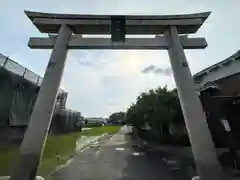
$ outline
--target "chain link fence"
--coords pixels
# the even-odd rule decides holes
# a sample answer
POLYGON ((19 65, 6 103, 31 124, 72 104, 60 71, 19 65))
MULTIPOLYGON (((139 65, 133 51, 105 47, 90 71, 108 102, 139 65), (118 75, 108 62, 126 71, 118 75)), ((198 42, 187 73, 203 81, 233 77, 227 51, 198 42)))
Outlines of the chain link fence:
MULTIPOLYGON (((13 73, 23 77, 25 79, 31 82, 39 87, 41 86, 43 79, 43 78, 30 70, 24 67, 23 66, 0 53, 0 66, 8 70, 9 71, 13 72, 13 73)), ((60 89, 59 88, 59 93, 67 93, 64 90, 60 89)))

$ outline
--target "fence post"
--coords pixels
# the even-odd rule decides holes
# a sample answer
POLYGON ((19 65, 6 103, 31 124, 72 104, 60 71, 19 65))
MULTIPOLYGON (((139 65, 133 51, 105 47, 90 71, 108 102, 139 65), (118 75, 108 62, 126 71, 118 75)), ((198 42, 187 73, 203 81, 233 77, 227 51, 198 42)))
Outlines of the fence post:
POLYGON ((2 67, 4 68, 6 66, 7 62, 9 59, 9 57, 6 57, 5 61, 2 67))
POLYGON ((27 71, 27 68, 25 68, 25 70, 23 74, 23 79, 27 71))
POLYGON ((39 75, 36 83, 37 86, 40 78, 40 77, 39 75))

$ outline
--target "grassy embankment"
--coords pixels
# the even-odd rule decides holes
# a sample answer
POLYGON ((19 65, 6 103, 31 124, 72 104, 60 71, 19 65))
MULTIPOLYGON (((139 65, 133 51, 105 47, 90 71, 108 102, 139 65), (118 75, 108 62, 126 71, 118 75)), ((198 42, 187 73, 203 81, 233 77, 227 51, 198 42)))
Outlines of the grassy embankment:
MULTIPOLYGON (((105 126, 101 127, 94 127, 90 130, 85 131, 81 132, 77 132, 61 135, 52 136, 48 136, 42 160, 39 169, 38 174, 43 176, 43 177, 50 173, 52 171, 58 166, 65 163, 73 155, 76 144, 76 140, 82 136, 80 135, 89 136, 97 136, 106 133, 112 134, 118 132, 120 128, 120 126, 105 126)), ((12 144, 3 148, 4 147, 0 147, 0 176, 9 175, 10 175, 13 164, 15 163, 18 156, 19 150, 19 144, 12 144)))

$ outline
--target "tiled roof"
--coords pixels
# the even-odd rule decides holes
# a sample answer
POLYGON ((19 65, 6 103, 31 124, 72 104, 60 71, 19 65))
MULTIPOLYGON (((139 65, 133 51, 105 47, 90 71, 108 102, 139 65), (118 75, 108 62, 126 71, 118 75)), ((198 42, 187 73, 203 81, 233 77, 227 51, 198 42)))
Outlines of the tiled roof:
POLYGON ((226 65, 239 58, 240 58, 240 50, 239 50, 231 56, 226 59, 224 59, 224 60, 217 63, 197 73, 193 76, 194 78, 195 81, 198 77, 206 75, 212 71, 218 68, 220 68, 225 65, 226 65))

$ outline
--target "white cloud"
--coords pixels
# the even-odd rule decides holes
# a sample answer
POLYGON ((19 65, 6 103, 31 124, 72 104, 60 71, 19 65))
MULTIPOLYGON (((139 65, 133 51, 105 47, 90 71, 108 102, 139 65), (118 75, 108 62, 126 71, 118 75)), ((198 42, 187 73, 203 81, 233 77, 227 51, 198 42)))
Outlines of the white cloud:
POLYGON ((163 53, 155 51, 103 51, 103 54, 99 51, 89 51, 87 56, 82 52, 70 52, 69 54, 65 72, 62 84, 69 93, 67 106, 76 109, 81 109, 84 115, 92 116, 103 115, 107 115, 111 112, 121 110, 123 110, 129 106, 131 102, 135 101, 136 97, 140 92, 163 85, 170 84, 170 88, 174 86, 173 83, 168 83, 172 81, 172 77, 157 77, 153 75, 145 75, 140 71, 149 64, 153 64, 169 67, 168 59, 164 59, 166 53, 163 53), (81 64, 82 60, 86 62, 87 66, 81 64))
MULTIPOLYGON (((4 2, 0 16, 1 32, 0 36, 1 42, 0 46, 2 53, 13 58, 14 60, 22 62, 25 66, 42 76, 49 57, 49 51, 42 50, 42 51, 31 50, 26 46, 29 36, 42 36, 29 20, 23 12, 25 9, 48 12, 73 13, 100 14, 167 14, 190 13, 206 11, 212 10, 212 14, 200 30, 195 36, 205 36, 209 45, 207 49, 196 51, 188 51, 186 53, 192 73, 195 73, 202 69, 223 59, 235 52, 240 46, 240 35, 239 33, 240 25, 235 23, 235 20, 240 14, 239 8, 240 2, 237 0, 213 1, 205 0, 170 0, 166 1, 152 0, 71 0, 59 2, 58 0, 53 0, 49 1, 45 0, 37 1, 25 0, 18 3, 14 0, 9 0, 4 2)), ((151 65, 165 69, 170 67, 168 56, 166 51, 82 51, 69 52, 62 86, 69 94, 67 105, 70 108, 81 111, 83 115, 92 116, 105 116, 112 112, 124 109, 129 106, 131 102, 135 100, 137 94, 150 88, 154 88, 167 84, 170 88, 174 87, 174 82, 172 76, 155 76, 153 73, 145 74, 140 73, 142 69, 151 65)))

